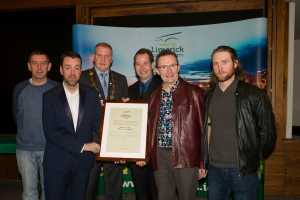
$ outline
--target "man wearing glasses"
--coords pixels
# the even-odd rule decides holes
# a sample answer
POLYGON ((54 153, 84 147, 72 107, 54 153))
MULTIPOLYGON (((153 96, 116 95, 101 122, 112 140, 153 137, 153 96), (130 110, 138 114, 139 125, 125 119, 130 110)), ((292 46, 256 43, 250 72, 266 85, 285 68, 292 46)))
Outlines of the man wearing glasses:
POLYGON ((148 151, 154 171, 155 180, 157 187, 159 200, 171 200, 175 199, 182 200, 192 200, 196 199, 196 190, 198 177, 204 177, 205 173, 201 156, 201 139, 203 123, 204 106, 204 94, 201 89, 186 82, 179 77, 179 71, 180 67, 176 53, 169 50, 163 50, 156 56, 156 66, 163 82, 161 87, 155 90, 150 97, 149 108, 148 130, 149 138, 148 151))

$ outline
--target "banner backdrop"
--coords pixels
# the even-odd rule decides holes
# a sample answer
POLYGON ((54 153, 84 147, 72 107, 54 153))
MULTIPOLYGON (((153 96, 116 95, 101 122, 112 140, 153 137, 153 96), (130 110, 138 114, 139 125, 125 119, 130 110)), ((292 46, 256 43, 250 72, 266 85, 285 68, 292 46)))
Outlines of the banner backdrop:
POLYGON ((112 69, 126 75, 130 86, 136 79, 133 67, 133 57, 136 51, 141 48, 149 48, 155 56, 163 49, 168 48, 177 53, 181 67, 180 76, 190 82, 202 86, 206 86, 211 75, 210 56, 213 49, 220 45, 230 45, 236 49, 241 61, 246 77, 247 81, 256 84, 263 89, 266 85, 267 35, 267 28, 266 18, 256 18, 246 20, 217 24, 192 26, 170 27, 144 28, 132 28, 86 25, 82 25, 78 24, 73 26, 73 49, 82 55, 84 69, 93 67, 92 56, 96 44, 100 42, 108 42, 113 48, 113 64, 112 69))

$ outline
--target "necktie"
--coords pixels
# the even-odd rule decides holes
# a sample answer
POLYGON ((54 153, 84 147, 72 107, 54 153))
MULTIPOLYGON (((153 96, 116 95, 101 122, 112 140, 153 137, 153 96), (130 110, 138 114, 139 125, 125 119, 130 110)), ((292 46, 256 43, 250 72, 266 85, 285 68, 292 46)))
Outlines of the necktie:
POLYGON ((143 96, 144 95, 146 91, 146 87, 144 83, 141 83, 140 88, 140 96, 143 96))
POLYGON ((107 74, 106 73, 102 73, 100 74, 102 81, 102 87, 105 97, 107 97, 108 90, 106 76, 107 78, 107 74))

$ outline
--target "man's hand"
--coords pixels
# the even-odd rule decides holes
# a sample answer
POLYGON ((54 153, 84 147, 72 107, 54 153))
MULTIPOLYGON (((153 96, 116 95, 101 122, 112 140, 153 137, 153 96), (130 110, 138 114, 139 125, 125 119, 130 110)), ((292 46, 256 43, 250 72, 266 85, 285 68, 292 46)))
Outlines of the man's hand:
POLYGON ((122 97, 121 99, 123 103, 129 102, 130 100, 130 98, 126 98, 122 97))
POLYGON ((136 165, 140 167, 144 167, 146 165, 146 161, 138 161, 137 160, 136 165))
POLYGON ((85 143, 84 146, 83 151, 89 151, 94 153, 95 154, 96 154, 100 152, 100 145, 98 143, 92 142, 90 143, 85 143))
POLYGON ((207 174, 207 170, 203 169, 200 168, 198 171, 198 179, 200 179, 205 178, 207 174))

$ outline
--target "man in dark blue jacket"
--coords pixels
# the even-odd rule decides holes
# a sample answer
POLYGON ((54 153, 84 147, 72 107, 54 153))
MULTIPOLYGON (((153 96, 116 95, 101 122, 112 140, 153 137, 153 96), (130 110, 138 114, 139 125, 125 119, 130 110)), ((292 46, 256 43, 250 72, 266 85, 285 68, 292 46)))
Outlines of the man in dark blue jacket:
POLYGON ((82 85, 78 83, 81 73, 81 58, 79 54, 71 52, 67 52, 61 56, 60 72, 63 77, 63 83, 45 93, 43 100, 43 123, 46 139, 46 146, 44 160, 45 186, 46 200, 83 200, 85 197, 89 174, 89 172, 95 161, 95 154, 100 152, 100 145, 92 141, 98 135, 99 115, 99 110, 97 94, 93 89, 88 86, 82 85))
POLYGON ((212 53, 212 61, 213 73, 216 83, 208 93, 206 101, 206 129, 203 148, 204 156, 208 169, 208 198, 211 200, 229 200, 232 193, 235 200, 253 200, 257 199, 258 189, 259 183, 257 173, 260 160, 266 159, 272 152, 276 142, 275 122, 271 104, 265 92, 254 86, 240 80, 240 64, 236 53, 234 49, 228 46, 219 46, 212 53))
MULTIPOLYGON (((136 53, 134 57, 134 67, 138 80, 133 84, 129 87, 128 91, 130 100, 135 100, 143 102, 148 103, 150 96, 155 89, 162 85, 162 81, 159 75, 153 75, 153 66, 154 58, 152 53, 149 49, 141 48, 136 53)), ((148 200, 157 199, 156 196, 157 196, 155 186, 154 179, 153 170, 150 164, 143 166, 139 166, 134 163, 132 163, 129 165, 132 172, 132 176, 135 188, 135 194, 137 200, 148 200)))

